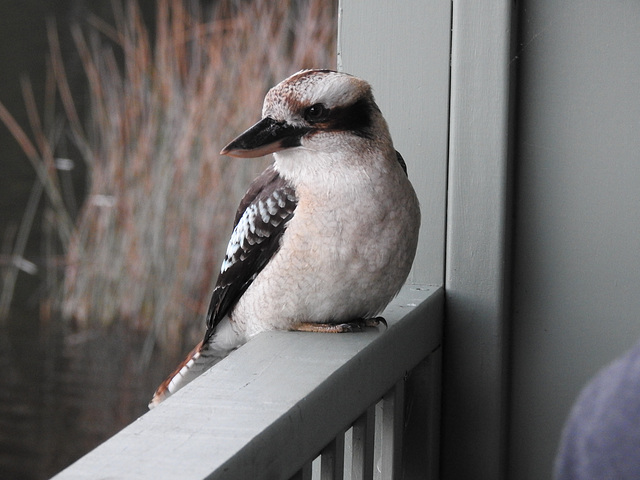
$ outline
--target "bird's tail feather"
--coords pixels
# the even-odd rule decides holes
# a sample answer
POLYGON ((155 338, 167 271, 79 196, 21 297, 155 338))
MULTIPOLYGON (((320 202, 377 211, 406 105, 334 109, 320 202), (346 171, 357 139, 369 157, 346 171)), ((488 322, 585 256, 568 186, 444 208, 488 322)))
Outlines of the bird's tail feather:
POLYGON ((178 366, 175 371, 168 376, 157 389, 149 405, 150 409, 156 406, 171 395, 184 386, 203 373, 222 359, 225 355, 220 352, 216 352, 209 349, 207 344, 200 342, 186 357, 178 366))

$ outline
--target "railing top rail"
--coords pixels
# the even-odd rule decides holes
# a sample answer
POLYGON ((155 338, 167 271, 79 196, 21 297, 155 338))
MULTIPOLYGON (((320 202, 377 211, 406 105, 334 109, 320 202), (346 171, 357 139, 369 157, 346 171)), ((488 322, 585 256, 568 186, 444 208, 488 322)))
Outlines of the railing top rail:
POLYGON ((286 478, 292 475, 311 457, 319 452, 340 430, 348 427, 352 422, 421 360, 441 344, 443 296, 442 288, 410 285, 405 287, 384 313, 390 328, 373 329, 353 334, 323 334, 292 332, 270 332, 259 335, 156 408, 143 416, 56 476, 56 480, 99 478, 159 479, 166 478, 194 479, 199 478, 286 478))

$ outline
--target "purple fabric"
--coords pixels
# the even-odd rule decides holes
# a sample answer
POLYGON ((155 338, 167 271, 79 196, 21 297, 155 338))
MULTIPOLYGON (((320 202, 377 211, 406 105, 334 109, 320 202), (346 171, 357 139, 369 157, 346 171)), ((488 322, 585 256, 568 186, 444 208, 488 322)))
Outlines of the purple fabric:
POLYGON ((565 426, 555 466, 555 480, 609 480, 640 479, 640 342, 632 349, 605 368, 584 388, 572 410, 565 426))

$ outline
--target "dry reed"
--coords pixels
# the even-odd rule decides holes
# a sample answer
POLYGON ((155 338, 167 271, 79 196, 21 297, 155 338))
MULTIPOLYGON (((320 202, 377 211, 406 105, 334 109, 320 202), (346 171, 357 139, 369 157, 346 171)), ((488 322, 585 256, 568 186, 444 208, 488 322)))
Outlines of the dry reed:
POLYGON ((263 95, 270 86, 303 67, 334 68, 336 4, 322 0, 253 1, 223 0, 206 16, 194 1, 157 0, 155 35, 152 39, 135 1, 114 2, 114 26, 92 17, 89 29, 74 28, 72 32, 88 82, 88 119, 82 124, 67 83, 54 28, 50 28, 53 73, 72 137, 89 169, 89 192, 67 245, 67 260, 61 303, 63 312, 80 326, 107 325, 120 318, 150 332, 148 346, 157 341, 164 347, 177 348, 202 328, 202 320, 230 230, 233 211, 250 180, 266 163, 219 157, 223 145, 259 118, 263 95))

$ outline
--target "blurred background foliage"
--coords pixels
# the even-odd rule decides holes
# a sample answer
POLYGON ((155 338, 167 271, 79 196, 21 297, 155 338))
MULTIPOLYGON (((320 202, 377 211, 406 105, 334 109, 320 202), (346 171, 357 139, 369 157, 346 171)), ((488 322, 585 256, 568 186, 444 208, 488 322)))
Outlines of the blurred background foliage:
MULTIPOLYGON (((47 22, 48 53, 43 98, 39 103, 30 82, 23 78, 21 91, 29 125, 20 125, 6 108, 0 104, 0 118, 11 133, 38 176, 32 195, 45 197, 46 211, 41 220, 45 255, 42 260, 47 288, 42 313, 60 310, 80 328, 123 321, 148 333, 147 353, 156 342, 166 349, 182 349, 199 335, 204 315, 229 232, 234 208, 252 178, 265 166, 265 161, 241 161, 219 157, 220 148, 259 117, 263 95, 269 87, 303 67, 335 68, 336 4, 320 0, 254 1, 222 0, 207 3, 179 0, 157 0, 152 22, 144 18, 136 0, 112 1, 112 23, 90 12, 83 23, 71 25, 70 35, 77 57, 71 61, 63 57, 56 22, 47 22), (87 184, 75 188, 83 192, 80 200, 68 173, 75 164, 82 164, 87 184), (68 63, 81 67, 82 77, 68 74, 68 63)), ((30 267, 24 252, 25 238, 34 227, 28 217, 16 231, 6 237, 0 314, 6 315, 17 273, 30 267)), ((35 206, 24 214, 33 218, 35 206)))

